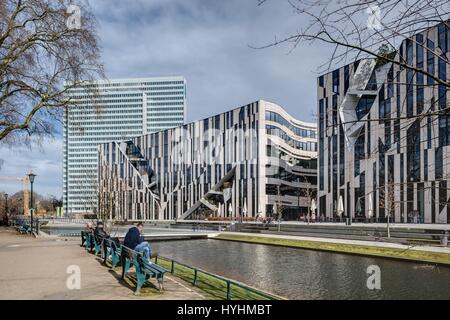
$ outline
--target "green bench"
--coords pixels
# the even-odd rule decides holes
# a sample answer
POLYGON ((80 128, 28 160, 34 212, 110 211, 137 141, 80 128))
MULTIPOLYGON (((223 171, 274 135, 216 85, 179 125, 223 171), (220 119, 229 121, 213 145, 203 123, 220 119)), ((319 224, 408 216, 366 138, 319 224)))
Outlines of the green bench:
POLYGON ((86 231, 81 231, 81 245, 79 246, 84 247, 87 241, 87 236, 88 236, 86 231))
POLYGON ((114 269, 121 261, 121 256, 122 246, 111 239, 107 238, 106 238, 104 239, 103 240, 103 261, 105 265, 109 257, 110 259, 111 257, 111 269, 114 270, 114 269))
POLYGON ((86 250, 90 251, 91 253, 93 249, 95 251, 95 255, 97 255, 101 252, 102 240, 97 240, 95 236, 94 236, 92 232, 81 231, 81 246, 85 245, 86 250))
POLYGON ((91 251, 92 249, 94 238, 92 233, 91 232, 81 231, 82 245, 84 242, 85 247, 87 251, 91 251))
POLYGON ((148 281, 152 278, 154 278, 157 280, 160 293, 163 289, 164 279, 164 274, 169 271, 156 264, 149 261, 143 257, 143 254, 135 251, 122 245, 121 247, 122 273, 121 279, 123 280, 127 274, 129 269, 133 265, 135 269, 136 278, 137 282, 136 288, 135 295, 139 295, 141 287, 148 281))
POLYGON ((23 224, 25 225, 21 225, 17 227, 16 228, 17 231, 22 234, 30 234, 31 232, 31 226, 27 224, 23 224))
POLYGON ((100 254, 98 253, 101 253, 102 246, 103 242, 103 238, 101 236, 98 240, 94 235, 91 235, 94 252, 96 256, 100 254))

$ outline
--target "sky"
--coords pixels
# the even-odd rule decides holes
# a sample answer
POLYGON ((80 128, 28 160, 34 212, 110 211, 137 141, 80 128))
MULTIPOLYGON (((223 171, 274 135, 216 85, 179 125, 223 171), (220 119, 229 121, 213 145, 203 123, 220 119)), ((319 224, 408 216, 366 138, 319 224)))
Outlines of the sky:
MULTIPOLYGON (((284 0, 269 0, 261 7, 256 0, 91 0, 90 4, 99 24, 99 36, 107 78, 132 78, 158 76, 181 75, 187 79, 187 118, 189 122, 211 116, 260 99, 271 101, 281 105, 293 116, 304 121, 315 121, 314 115, 316 108, 316 80, 318 67, 330 57, 331 49, 320 43, 300 46, 293 50, 289 44, 263 49, 251 48, 265 45, 292 33, 308 21, 300 21, 300 16, 294 13, 288 2, 284 0)), ((0 176, 22 176, 31 170, 38 175, 35 181, 35 190, 41 194, 62 197, 62 137, 44 141, 41 147, 10 149, 0 144, 0 157, 4 162, 0 169, 0 176)), ((19 182, 7 182, 0 180, 0 191, 11 193, 19 191, 19 182)))

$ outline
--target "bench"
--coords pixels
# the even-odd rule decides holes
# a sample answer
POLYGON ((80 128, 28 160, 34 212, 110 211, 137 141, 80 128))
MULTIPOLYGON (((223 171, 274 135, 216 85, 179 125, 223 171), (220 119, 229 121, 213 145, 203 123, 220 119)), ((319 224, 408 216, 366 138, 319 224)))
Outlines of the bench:
POLYGON ((27 234, 31 233, 31 226, 27 224, 22 224, 24 225, 17 226, 16 229, 19 233, 23 234, 27 234))
POLYGON ((143 254, 135 251, 122 245, 121 257, 122 259, 122 275, 121 279, 123 280, 127 274, 132 264, 135 269, 137 284, 136 288, 135 295, 139 295, 141 287, 145 284, 145 282, 153 278, 157 280, 160 293, 163 289, 164 290, 163 286, 164 280, 164 274, 169 271, 156 264, 149 261, 143 257, 143 254))
POLYGON ((84 240, 84 242, 86 250, 91 251, 92 251, 92 248, 94 239, 92 232, 81 231, 82 242, 82 244, 84 240))
POLYGON ((122 249, 120 244, 118 244, 113 240, 109 238, 105 238, 104 240, 103 238, 103 261, 105 265, 107 260, 107 259, 111 257, 111 269, 114 270, 114 269, 121 261, 121 253, 122 249))
POLYGON ((99 237, 99 239, 92 234, 91 236, 92 244, 96 257, 100 252, 101 254, 102 245, 103 241, 103 237, 99 237))
POLYGON ((84 247, 87 239, 87 233, 86 231, 82 231, 80 232, 81 236, 81 247, 84 247))

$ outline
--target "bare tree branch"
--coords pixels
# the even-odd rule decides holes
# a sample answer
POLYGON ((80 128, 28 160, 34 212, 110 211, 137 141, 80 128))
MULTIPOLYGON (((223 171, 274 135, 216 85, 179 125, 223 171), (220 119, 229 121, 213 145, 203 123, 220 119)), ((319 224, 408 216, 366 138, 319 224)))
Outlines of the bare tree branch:
POLYGON ((104 76, 97 36, 95 19, 86 0, 71 1, 67 0, 4 0, 0 5, 0 141, 6 143, 26 143, 31 138, 37 139, 55 132, 55 123, 61 119, 64 108, 72 107, 73 103, 68 97, 67 92, 75 86, 104 76), (80 10, 80 26, 73 27, 68 23, 69 19, 75 19, 68 12, 69 5, 76 5, 80 10))

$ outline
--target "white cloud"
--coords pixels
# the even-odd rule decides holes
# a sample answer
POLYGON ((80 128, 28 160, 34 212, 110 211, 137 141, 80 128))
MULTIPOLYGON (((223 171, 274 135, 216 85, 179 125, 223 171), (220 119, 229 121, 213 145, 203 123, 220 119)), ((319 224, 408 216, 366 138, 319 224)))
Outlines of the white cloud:
POLYGON ((290 54, 288 45, 261 50, 252 49, 248 45, 262 45, 270 43, 276 37, 281 38, 292 33, 305 23, 293 11, 287 1, 268 1, 265 5, 258 7, 256 1, 227 0, 227 1, 182 0, 162 1, 149 0, 127 1, 96 0, 92 4, 100 22, 100 32, 104 49, 107 75, 111 78, 138 77, 165 75, 184 75, 188 82, 188 121, 194 121, 260 99, 271 100, 283 106, 294 116, 310 122, 316 107, 316 75, 312 72, 326 59, 327 51, 320 48, 309 46, 299 47, 290 54))
MULTIPOLYGON (((313 72, 328 56, 329 49, 317 45, 300 47, 288 54, 290 47, 285 45, 262 50, 251 49, 249 45, 264 45, 272 41, 274 37, 281 38, 300 28, 305 22, 300 20, 286 1, 269 1, 258 8, 256 0, 228 0, 224 1, 200 0, 135 0, 131 1, 115 0, 95 0, 90 1, 100 25, 99 31, 108 78, 129 78, 168 75, 184 75, 188 83, 188 121, 204 118, 263 98, 278 103, 294 116, 305 121, 313 121, 312 115, 316 109, 316 76, 313 72)), ((24 148, 17 150, 0 147, 0 159, 6 160, 0 171, 0 176, 22 176, 32 169, 38 176, 36 180, 36 192, 61 196, 62 192, 62 141, 56 140, 44 143, 42 150, 36 149, 30 151, 24 148)), ((0 182, 0 190, 12 192, 19 190, 19 184, 0 182)))

